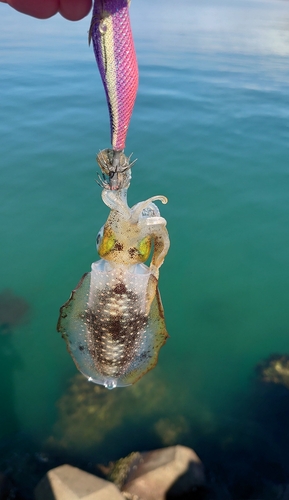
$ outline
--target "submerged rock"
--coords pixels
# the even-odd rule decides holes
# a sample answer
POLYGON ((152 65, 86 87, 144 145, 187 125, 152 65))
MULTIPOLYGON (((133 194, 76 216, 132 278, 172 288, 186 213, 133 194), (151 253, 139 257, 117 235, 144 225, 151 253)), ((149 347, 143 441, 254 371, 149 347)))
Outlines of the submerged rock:
POLYGON ((289 444, 288 425, 289 403, 289 355, 279 354, 273 354, 259 363, 256 368, 257 377, 255 383, 252 387, 252 393, 249 400, 248 409, 249 418, 258 424, 266 439, 267 450, 264 450, 263 457, 268 457, 272 460, 288 475, 289 471, 288 460, 288 448, 289 444))
POLYGON ((258 377, 261 382, 279 384, 277 385, 282 385, 288 389, 289 389, 289 356, 287 355, 273 354, 266 359, 259 363, 256 368, 257 373, 258 377))
POLYGON ((4 289, 0 294, 0 334, 4 335, 5 334, 11 333, 12 329, 17 326, 25 322, 30 307, 26 300, 23 298, 14 294, 10 289, 4 289))

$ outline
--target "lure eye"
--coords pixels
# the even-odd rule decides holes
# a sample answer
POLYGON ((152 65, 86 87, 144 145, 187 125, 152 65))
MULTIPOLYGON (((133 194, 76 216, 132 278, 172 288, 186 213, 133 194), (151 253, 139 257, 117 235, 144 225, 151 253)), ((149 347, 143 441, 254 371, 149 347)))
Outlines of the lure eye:
POLYGON ((96 239, 96 247, 98 251, 102 238, 103 238, 104 227, 103 225, 99 232, 96 239))

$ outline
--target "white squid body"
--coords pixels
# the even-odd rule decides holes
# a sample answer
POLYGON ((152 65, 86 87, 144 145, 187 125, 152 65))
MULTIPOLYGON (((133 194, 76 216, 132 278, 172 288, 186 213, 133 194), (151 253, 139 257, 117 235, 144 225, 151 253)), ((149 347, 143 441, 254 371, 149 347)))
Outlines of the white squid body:
POLYGON ((90 273, 85 274, 67 302, 62 306, 57 327, 66 341, 68 349, 78 369, 91 381, 109 388, 131 385, 156 365, 159 351, 168 337, 165 325, 164 314, 158 287, 159 268, 162 264, 169 247, 169 241, 165 219, 161 217, 158 209, 152 201, 159 199, 165 204, 168 200, 162 196, 156 196, 129 208, 126 199, 127 189, 112 191, 104 189, 102 193, 103 200, 111 209, 108 219, 97 237, 97 248, 101 259, 92 264, 90 273), (153 247, 150 266, 143 264, 150 256, 153 247))

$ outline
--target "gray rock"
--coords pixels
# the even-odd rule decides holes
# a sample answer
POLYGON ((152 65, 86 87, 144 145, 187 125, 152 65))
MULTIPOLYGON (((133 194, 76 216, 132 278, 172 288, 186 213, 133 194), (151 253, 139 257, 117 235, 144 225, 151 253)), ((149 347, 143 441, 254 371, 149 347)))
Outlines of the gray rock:
POLYGON ((35 489, 35 499, 38 500, 124 500, 123 496, 115 485, 98 477, 71 466, 69 465, 63 465, 49 471, 40 482, 35 489))
POLYGON ((175 496, 195 491, 197 487, 204 485, 205 479, 204 468, 199 458, 192 449, 180 445, 140 454, 140 460, 134 466, 130 472, 125 483, 121 489, 125 494, 135 495, 143 500, 164 500, 170 496, 175 496))

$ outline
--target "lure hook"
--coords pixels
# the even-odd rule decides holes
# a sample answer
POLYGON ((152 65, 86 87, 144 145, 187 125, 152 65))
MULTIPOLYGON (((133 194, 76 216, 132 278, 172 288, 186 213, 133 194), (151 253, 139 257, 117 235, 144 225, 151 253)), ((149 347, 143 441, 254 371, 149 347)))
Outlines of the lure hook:
POLYGON ((109 149, 104 149, 99 152, 96 159, 101 170, 102 175, 98 174, 98 181, 96 181, 102 188, 110 190, 116 190, 125 189, 129 187, 131 176, 130 170, 137 161, 137 158, 131 162, 132 153, 128 158, 122 151, 109 149))

